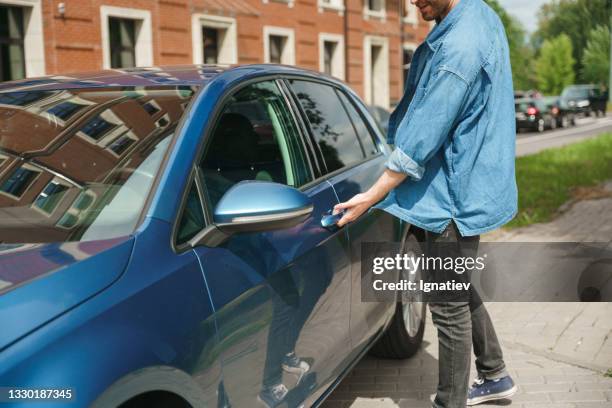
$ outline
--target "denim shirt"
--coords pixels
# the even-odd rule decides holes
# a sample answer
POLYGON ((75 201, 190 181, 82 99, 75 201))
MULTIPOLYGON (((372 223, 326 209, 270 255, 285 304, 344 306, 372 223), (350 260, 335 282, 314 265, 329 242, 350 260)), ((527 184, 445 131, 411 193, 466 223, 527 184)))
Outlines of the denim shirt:
POLYGON ((508 44, 503 25, 494 11, 481 0, 461 0, 433 30, 415 52, 402 98, 389 119, 388 142, 396 146, 385 164, 389 170, 405 173, 409 176, 382 201, 373 207, 384 210, 415 226, 434 232, 442 232, 453 219, 462 236, 473 236, 498 228, 513 218, 517 211, 517 190, 515 178, 515 121, 513 88, 508 44))

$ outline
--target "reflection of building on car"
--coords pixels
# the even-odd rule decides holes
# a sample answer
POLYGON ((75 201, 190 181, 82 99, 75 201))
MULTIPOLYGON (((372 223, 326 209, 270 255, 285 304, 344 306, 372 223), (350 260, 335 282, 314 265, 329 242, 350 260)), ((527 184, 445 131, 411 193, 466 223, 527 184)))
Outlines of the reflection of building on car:
MULTIPOLYGON (((414 242, 410 227, 384 211, 371 211, 343 228, 324 223, 334 205, 370 188, 384 168, 390 150, 365 104, 343 82, 322 74, 283 65, 268 64, 226 67, 211 65, 138 68, 0 83, 0 345, 0 384, 16 384, 25 389, 67 385, 76 391, 71 407, 167 408, 213 406, 309 407, 320 403, 367 351, 390 358, 405 358, 415 353, 423 337, 425 304, 420 297, 384 303, 361 301, 360 245, 365 242, 414 242)), ((399 280, 399 271, 389 277, 399 280)))

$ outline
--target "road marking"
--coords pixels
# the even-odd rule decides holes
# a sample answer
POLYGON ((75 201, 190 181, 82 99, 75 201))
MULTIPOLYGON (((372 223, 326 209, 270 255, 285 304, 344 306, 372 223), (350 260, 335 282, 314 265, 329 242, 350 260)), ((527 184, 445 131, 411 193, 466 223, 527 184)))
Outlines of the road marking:
POLYGON ((583 127, 577 127, 547 134, 543 135, 538 135, 517 139, 516 144, 519 145, 533 143, 543 141, 560 137, 565 136, 571 136, 576 135, 577 137, 579 132, 584 132, 612 125, 612 118, 608 118, 604 119, 601 119, 601 121, 593 124, 587 125, 583 127))

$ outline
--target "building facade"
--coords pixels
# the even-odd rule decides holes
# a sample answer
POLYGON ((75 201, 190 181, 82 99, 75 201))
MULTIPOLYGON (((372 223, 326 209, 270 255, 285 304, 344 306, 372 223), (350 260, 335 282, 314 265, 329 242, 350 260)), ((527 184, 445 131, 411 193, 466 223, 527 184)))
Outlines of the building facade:
POLYGON ((418 11, 408 0, 65 0, 0 0, 0 80, 111 68, 200 63, 239 64, 264 63, 283 63, 328 73, 345 81, 370 104, 388 108, 394 105, 402 95, 404 80, 414 49, 426 36, 432 26, 420 18, 418 11))

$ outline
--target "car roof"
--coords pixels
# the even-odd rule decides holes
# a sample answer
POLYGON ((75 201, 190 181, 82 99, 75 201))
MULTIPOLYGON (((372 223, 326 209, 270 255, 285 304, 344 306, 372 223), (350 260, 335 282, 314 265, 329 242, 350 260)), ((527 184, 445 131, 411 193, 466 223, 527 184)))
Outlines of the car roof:
POLYGON ((336 79, 322 73, 288 65, 278 64, 248 64, 244 65, 232 64, 190 64, 188 65, 177 65, 112 69, 71 73, 62 75, 52 75, 5 82, 0 83, 0 92, 9 91, 50 90, 101 87, 178 86, 200 86, 204 85, 223 72, 239 70, 246 74, 250 74, 255 72, 280 74, 285 73, 306 73, 337 82, 336 79))

